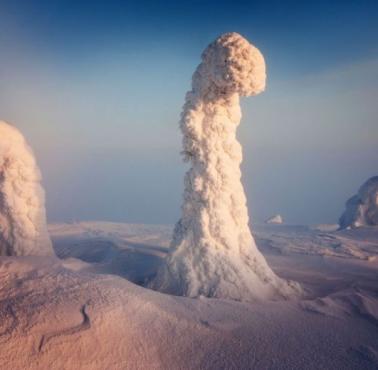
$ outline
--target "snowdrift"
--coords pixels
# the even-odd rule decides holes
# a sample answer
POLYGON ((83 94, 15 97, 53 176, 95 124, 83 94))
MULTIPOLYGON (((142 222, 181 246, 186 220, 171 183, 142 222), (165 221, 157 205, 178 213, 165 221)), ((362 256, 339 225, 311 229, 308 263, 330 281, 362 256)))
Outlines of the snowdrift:
POLYGON ((90 370, 117 369, 251 369, 376 369, 378 365, 377 309, 378 299, 376 294, 352 289, 312 301, 286 301, 246 303, 218 299, 174 297, 140 287, 116 276, 92 274, 79 271, 72 261, 61 262, 53 257, 0 257, 0 341, 1 345, 0 360, 2 368, 16 370, 31 369, 86 369, 90 370))

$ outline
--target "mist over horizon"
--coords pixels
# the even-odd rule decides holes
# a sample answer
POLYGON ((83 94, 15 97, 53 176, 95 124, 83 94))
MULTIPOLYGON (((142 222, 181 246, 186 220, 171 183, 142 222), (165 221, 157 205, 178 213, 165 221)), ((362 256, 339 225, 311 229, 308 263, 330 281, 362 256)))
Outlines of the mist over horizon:
POLYGON ((178 123, 186 91, 190 89, 191 75, 200 61, 200 53, 216 36, 226 31, 239 32, 253 42, 264 54, 267 66, 267 90, 258 97, 242 100, 243 116, 238 135, 243 147, 242 179, 248 199, 251 222, 260 222, 274 214, 280 213, 286 222, 298 224, 337 223, 346 202, 368 178, 378 174, 378 108, 376 103, 378 80, 378 50, 374 41, 378 35, 378 26, 374 20, 378 12, 374 2, 347 3, 331 21, 323 15, 334 8, 324 1, 298 6, 293 13, 277 2, 275 12, 267 5, 252 5, 241 1, 230 7, 227 2, 205 3, 199 8, 198 2, 152 4, 148 2, 123 4, 114 0, 106 4, 94 0, 92 8, 70 2, 37 2, 20 8, 20 1, 0 5, 0 48, 2 52, 0 102, 1 118, 15 125, 25 134, 35 153, 42 171, 47 199, 47 215, 50 222, 80 220, 102 220, 144 223, 174 224, 179 217, 183 186, 183 175, 187 167, 180 158, 181 140, 178 123), (145 12, 146 7, 152 7, 155 12, 145 12))

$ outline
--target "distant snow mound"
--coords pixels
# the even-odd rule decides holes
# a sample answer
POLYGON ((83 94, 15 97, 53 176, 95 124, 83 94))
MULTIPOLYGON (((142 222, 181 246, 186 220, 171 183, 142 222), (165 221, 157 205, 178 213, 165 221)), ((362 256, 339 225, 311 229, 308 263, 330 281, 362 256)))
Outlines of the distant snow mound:
POLYGON ((41 176, 32 151, 19 130, 0 120, 0 255, 14 256, 27 255, 54 255, 52 245, 47 231, 45 209, 45 198, 44 191, 41 185, 41 176))
POLYGON ((283 224, 283 219, 281 215, 277 214, 278 215, 275 215, 269 218, 264 222, 267 224, 283 224))
POLYGON ((357 194, 350 198, 346 203, 346 209, 340 218, 339 223, 341 229, 349 228, 357 228, 363 226, 378 226, 378 176, 374 176, 365 182, 360 188, 357 194))
POLYGON ((202 60, 192 77, 192 90, 187 93, 180 123, 180 127, 183 134, 183 152, 184 160, 190 163, 191 167, 185 176, 185 187, 181 218, 175 228, 172 244, 172 251, 150 285, 154 289, 173 294, 194 297, 202 296, 249 301, 291 296, 301 291, 299 284, 287 282, 274 274, 257 248, 248 225, 249 220, 245 194, 241 181, 240 164, 242 160, 242 148, 236 137, 236 131, 241 119, 240 96, 256 95, 264 90, 266 76, 264 59, 259 50, 237 33, 228 33, 221 36, 208 46, 202 55, 202 60))

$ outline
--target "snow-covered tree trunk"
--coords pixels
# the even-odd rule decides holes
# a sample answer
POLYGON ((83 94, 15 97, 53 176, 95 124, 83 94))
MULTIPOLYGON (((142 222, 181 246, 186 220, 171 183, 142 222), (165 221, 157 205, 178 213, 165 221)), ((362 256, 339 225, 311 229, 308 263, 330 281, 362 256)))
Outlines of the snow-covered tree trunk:
POLYGON ((299 285, 282 280, 275 275, 256 246, 248 225, 249 220, 245 194, 241 181, 240 165, 242 160, 242 148, 236 137, 236 131, 241 119, 239 96, 255 95, 264 90, 265 84, 265 64, 262 54, 246 40, 236 33, 230 33, 222 36, 207 47, 202 56, 202 61, 193 76, 192 90, 187 93, 180 124, 183 135, 183 153, 185 161, 190 162, 191 166, 185 177, 184 202, 182 208, 182 217, 175 227, 171 253, 151 284, 153 288, 164 292, 192 297, 203 296, 252 301, 258 299, 268 299, 280 296, 286 297, 300 291, 299 285))
POLYGON ((29 255, 54 255, 53 249, 46 225, 45 202, 44 190, 41 185, 41 176, 32 151, 19 131, 5 122, 0 122, 0 255, 14 256, 29 255))

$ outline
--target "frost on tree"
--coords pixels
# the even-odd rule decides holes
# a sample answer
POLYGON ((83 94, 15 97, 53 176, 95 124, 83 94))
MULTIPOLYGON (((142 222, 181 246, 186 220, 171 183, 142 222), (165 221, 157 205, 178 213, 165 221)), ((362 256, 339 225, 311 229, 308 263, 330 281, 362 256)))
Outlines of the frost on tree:
POLYGON ((256 95, 264 90, 266 76, 264 59, 261 52, 236 32, 223 35, 208 46, 202 55, 202 61, 195 71, 192 80, 192 90, 187 93, 180 124, 183 135, 183 159, 191 165, 185 176, 185 187, 181 218, 175 227, 172 245, 172 251, 152 282, 150 287, 164 292, 192 297, 205 296, 249 301, 289 296, 301 292, 298 284, 285 281, 275 275, 256 246, 248 225, 248 214, 245 195, 241 181, 240 165, 242 160, 242 148, 236 137, 236 131, 241 119, 240 96, 256 95))
POLYGON ((32 151, 19 131, 6 123, 0 121, 0 255, 14 256, 27 255, 54 255, 53 248, 47 231, 44 201, 44 191, 40 183, 41 176, 34 157, 32 151))
POLYGON ((340 227, 342 229, 350 227, 351 228, 355 228, 363 226, 374 226, 378 225, 378 176, 374 176, 365 182, 360 188, 357 194, 349 199, 346 204, 346 209, 339 221, 340 227))

